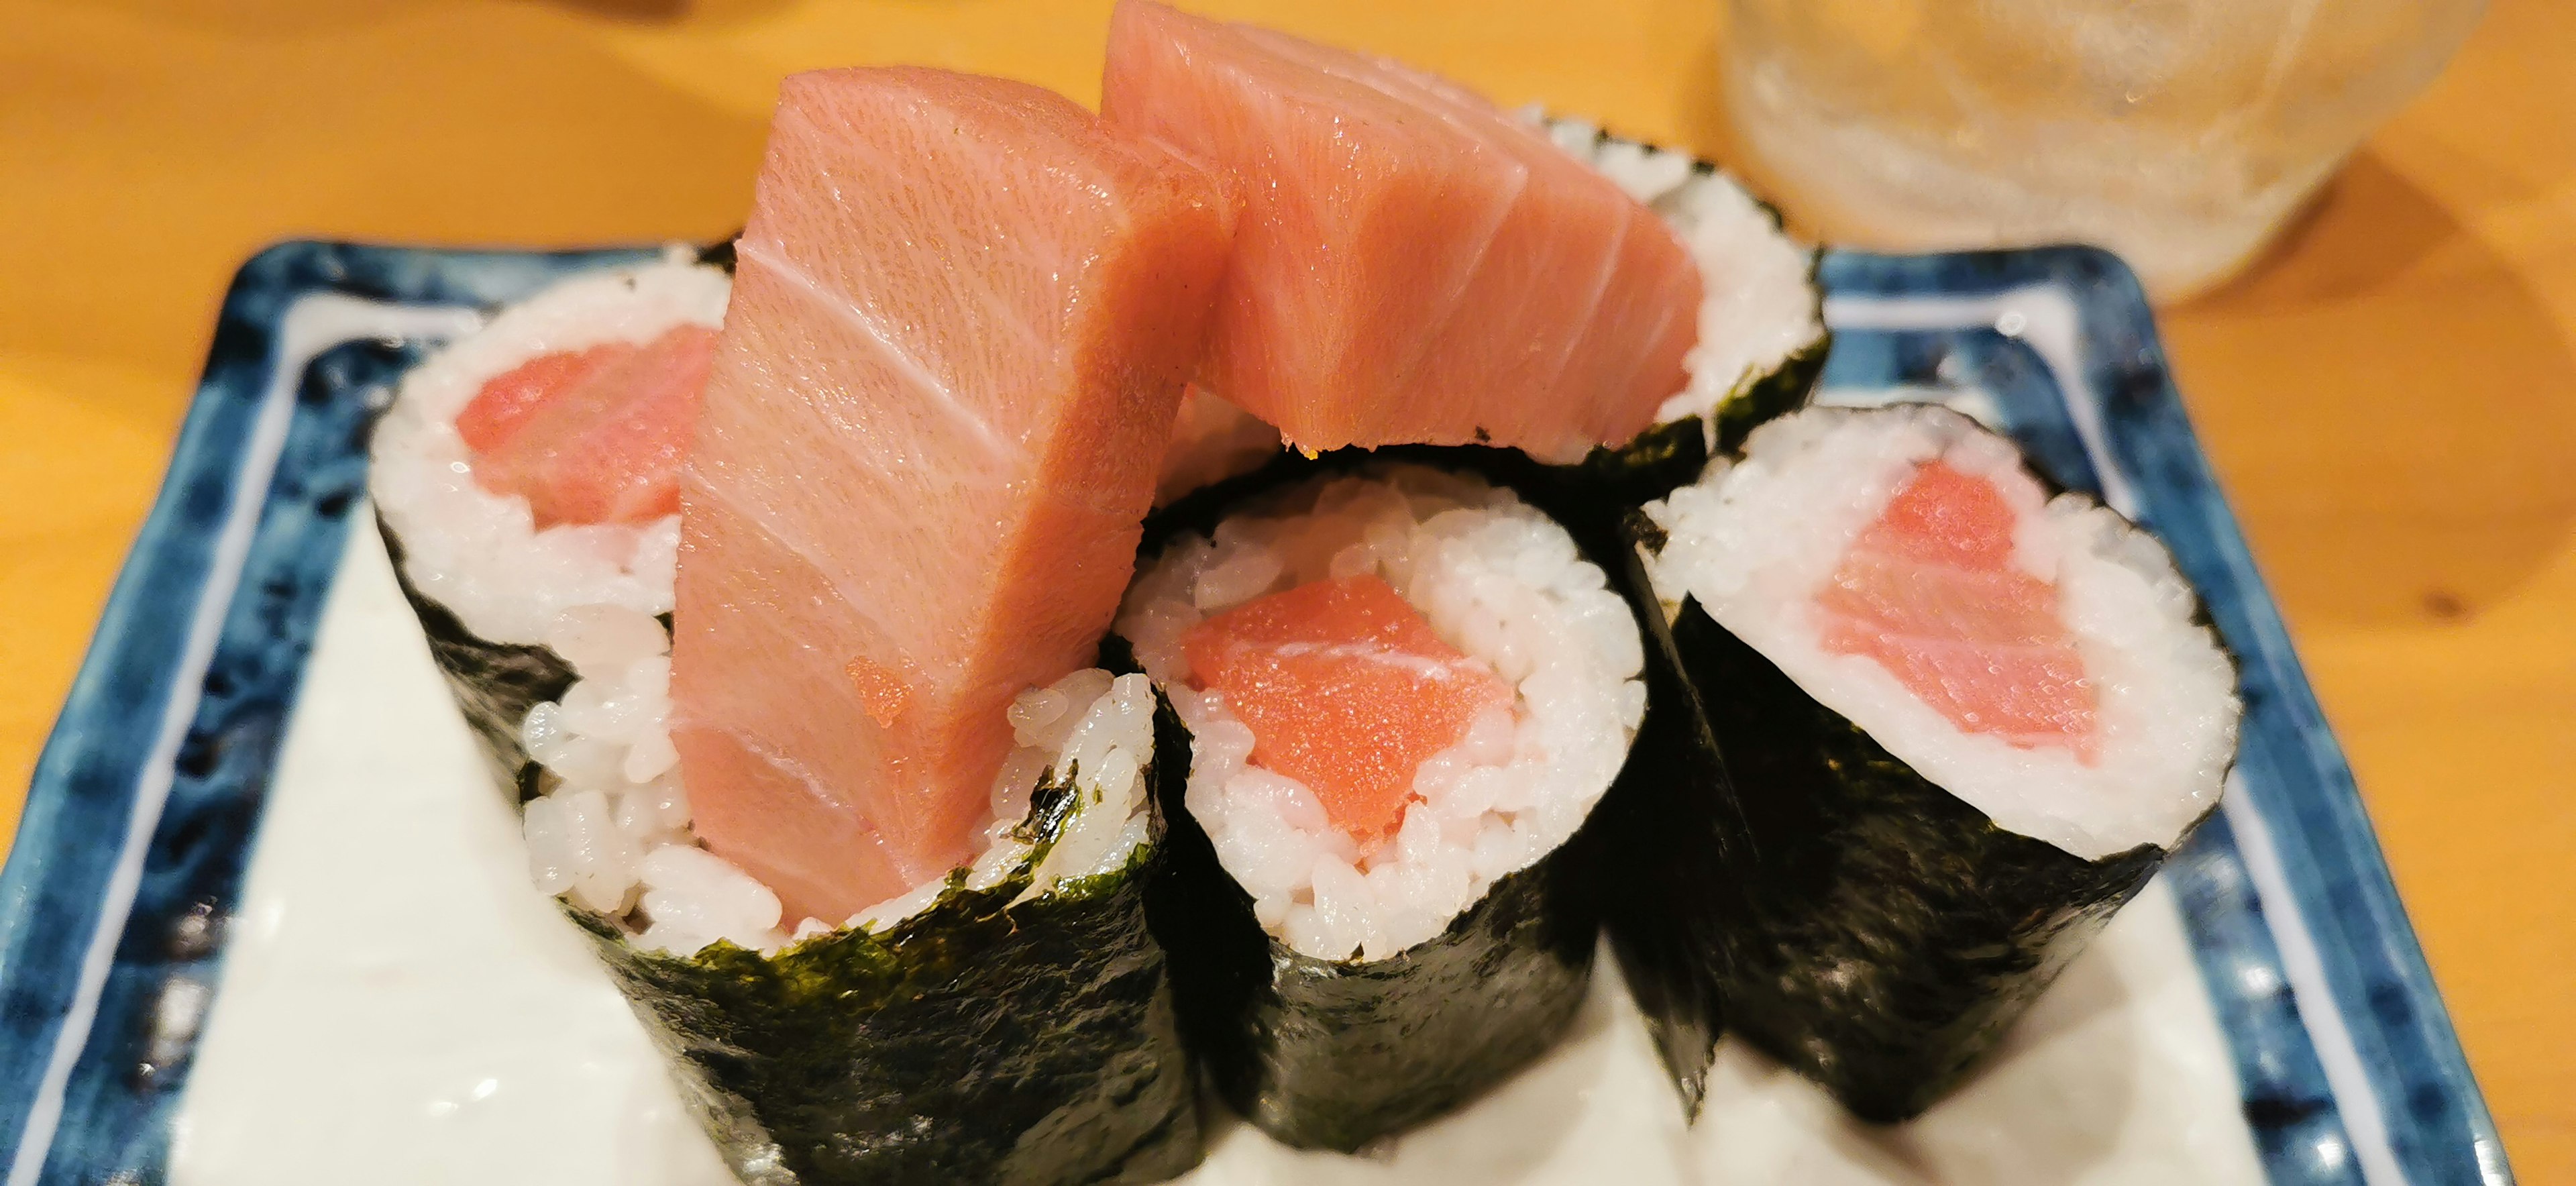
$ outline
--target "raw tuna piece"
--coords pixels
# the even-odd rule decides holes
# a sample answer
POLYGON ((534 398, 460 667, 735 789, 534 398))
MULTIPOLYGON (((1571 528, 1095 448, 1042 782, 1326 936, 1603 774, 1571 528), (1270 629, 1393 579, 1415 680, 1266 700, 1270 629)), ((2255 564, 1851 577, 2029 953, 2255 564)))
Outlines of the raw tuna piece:
POLYGON ((1221 693, 1230 710, 1255 736, 1254 763, 1303 783, 1316 795, 1332 823, 1368 850, 1392 835, 1400 824, 1419 768, 1425 760, 1461 741, 1480 711, 1511 705, 1514 691, 1488 667, 1448 645, 1386 581, 1371 574, 1316 582, 1254 600, 1199 623, 1182 639, 1196 687, 1221 693))
POLYGON ((1111 20, 1103 115, 1234 174, 1246 202, 1203 373, 1217 392, 1275 425, 1297 447, 1491 441, 1559 462, 1635 435, 1685 382, 1683 358, 1695 339, 1702 280, 1684 247, 1656 215, 1527 126, 1468 90, 1393 62, 1304 42, 1269 30, 1190 17, 1149 0, 1122 0, 1111 20))
POLYGON ((715 343, 715 330, 683 324, 642 345, 618 342, 538 357, 486 382, 457 418, 456 428, 472 454, 475 481, 494 494, 525 496, 538 526, 647 522, 678 510, 678 479, 715 343))
POLYGON ((2065 747, 2090 762, 2096 747, 2096 699, 2075 640, 2059 616, 2057 588, 2013 564, 2016 513, 1992 481, 1935 461, 1921 467, 1855 542, 1817 598, 1824 646, 1829 652, 1870 656, 1963 731, 1993 734, 2020 748, 2065 747))
POLYGON ((1194 384, 1185 389, 1161 465, 1155 504, 1164 505, 1206 485, 1256 469, 1282 451, 1278 430, 1194 384))
POLYGON ((789 916, 838 921, 967 861, 978 847, 997 769, 1012 741, 1005 711, 1015 693, 1089 663, 1124 588, 1181 387, 1198 353, 1231 228, 1231 207, 1213 177, 1038 87, 933 69, 819 71, 786 81, 739 257, 738 277, 683 487, 683 544, 675 609, 674 732, 700 838, 780 892, 789 916))

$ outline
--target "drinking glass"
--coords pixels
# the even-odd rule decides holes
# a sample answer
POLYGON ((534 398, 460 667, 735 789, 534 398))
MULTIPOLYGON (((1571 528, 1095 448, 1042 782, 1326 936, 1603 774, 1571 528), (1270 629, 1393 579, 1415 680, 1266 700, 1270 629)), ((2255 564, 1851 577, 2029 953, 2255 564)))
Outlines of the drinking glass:
POLYGON ((1732 20, 1720 55, 1724 87, 1738 134, 1756 170, 1812 229, 1834 241, 1905 250, 2090 242, 2122 254, 2159 300, 2179 299, 2223 279, 2254 254, 2369 132, 2436 76, 2482 14, 2485 0, 1729 0, 1732 20))

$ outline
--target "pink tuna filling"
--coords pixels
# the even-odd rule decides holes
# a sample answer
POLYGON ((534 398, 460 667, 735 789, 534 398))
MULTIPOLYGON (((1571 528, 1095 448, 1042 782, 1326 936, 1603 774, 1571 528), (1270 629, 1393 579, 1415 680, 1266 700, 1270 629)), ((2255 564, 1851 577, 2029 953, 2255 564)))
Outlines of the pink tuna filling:
POLYGON ((1373 849, 1395 834, 1413 797, 1412 787, 1423 761, 1459 743, 1480 711, 1512 703, 1513 689, 1484 665, 1445 643, 1427 620, 1382 579, 1372 575, 1318 581, 1256 599, 1197 624, 1183 639, 1196 687, 1221 692, 1228 707, 1255 735, 1252 762, 1304 784, 1318 798, 1329 820, 1364 849, 1373 849))
POLYGON ((495 495, 527 497, 538 529, 560 524, 644 523, 678 511, 678 478, 711 362, 716 331, 697 325, 681 325, 642 345, 620 342, 540 356, 486 382, 454 422, 470 452, 476 483, 495 495))
POLYGON ((2017 516, 1993 481, 1935 461, 1921 467, 1854 543, 1816 599, 1823 646, 1830 653, 1868 656, 1962 731, 1994 735, 2021 749, 2064 748, 2089 765, 2098 752, 2097 698, 2071 631, 2062 623, 2057 586, 2012 564, 2017 516))

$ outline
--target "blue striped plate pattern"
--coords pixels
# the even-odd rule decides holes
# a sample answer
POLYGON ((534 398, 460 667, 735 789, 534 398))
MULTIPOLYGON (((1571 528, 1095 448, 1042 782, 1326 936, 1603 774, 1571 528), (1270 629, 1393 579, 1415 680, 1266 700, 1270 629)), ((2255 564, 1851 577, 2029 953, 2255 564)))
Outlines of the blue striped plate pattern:
MULTIPOLYGON (((646 258, 651 252, 475 253, 313 243, 282 244, 246 264, 226 297, 205 373, 158 500, 137 541, 36 773, 0 898, 0 1186, 160 1182, 195 1025, 220 982, 225 922, 236 902, 320 610, 365 486, 367 428, 388 384, 430 343, 471 323, 467 312, 516 298, 574 271, 646 258), (331 302, 369 301, 397 337, 335 338, 331 302)), ((2139 287, 2111 256, 2070 248, 1910 257, 1828 252, 1820 272, 1837 338, 1824 378, 1828 400, 1947 399, 2015 434, 2057 482, 2097 493, 2170 543, 2241 664, 2249 712, 2242 755, 2223 811, 2167 869, 2210 1003, 2234 1055, 2244 1118, 2270 1180, 2283 1186, 2508 1183, 2512 1180, 2350 778, 2176 397, 2139 287)))

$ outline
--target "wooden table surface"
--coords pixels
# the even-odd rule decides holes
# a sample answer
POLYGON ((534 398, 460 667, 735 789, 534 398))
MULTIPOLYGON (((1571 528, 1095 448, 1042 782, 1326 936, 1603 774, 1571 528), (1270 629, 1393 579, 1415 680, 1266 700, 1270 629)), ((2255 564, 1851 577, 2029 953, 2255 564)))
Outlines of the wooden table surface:
MULTIPOLYGON (((230 271, 263 243, 294 235, 431 244, 572 245, 720 235, 741 219, 776 78, 793 69, 864 62, 921 61, 1023 77, 1093 102, 1108 0, 596 0, 502 3, 485 0, 0 0, 0 320, 0 672, 0 825, 8 824, 121 558, 154 492, 230 271)), ((2163 317, 2182 388, 2344 745, 2522 1182, 2576 1182, 2576 705, 2576 11, 2559 0, 2500 0, 2451 71, 2361 152, 2304 225, 2248 279, 2163 317)), ((1711 81, 1717 0, 1233 0, 1195 5, 1413 59, 1513 103, 1541 99, 1641 136, 1723 152, 1711 81)))

